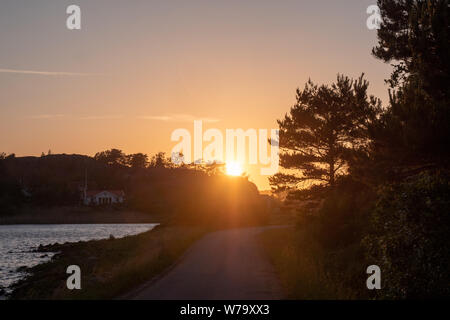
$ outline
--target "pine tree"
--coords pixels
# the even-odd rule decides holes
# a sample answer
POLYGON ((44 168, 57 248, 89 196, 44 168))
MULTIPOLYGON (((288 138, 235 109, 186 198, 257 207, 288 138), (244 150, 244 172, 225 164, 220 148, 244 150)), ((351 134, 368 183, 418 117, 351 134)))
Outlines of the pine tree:
POLYGON ((389 81, 392 90, 390 94, 390 105, 379 121, 371 130, 373 141, 373 155, 380 161, 384 161, 386 167, 416 165, 422 163, 431 163, 448 159, 450 138, 450 61, 449 22, 450 12, 448 0, 379 0, 378 4, 382 13, 383 22, 378 33, 378 45, 373 50, 374 56, 386 62, 393 62, 394 70, 389 81))
POLYGON ((328 186, 334 186, 336 182, 336 177, 345 173, 347 165, 347 157, 354 151, 365 147, 368 142, 367 127, 374 121, 381 110, 381 101, 372 96, 368 97, 367 92, 369 83, 363 79, 364 74, 357 80, 338 75, 337 82, 330 86, 324 85, 318 86, 310 80, 303 90, 297 89, 297 101, 285 118, 278 121, 280 129, 280 139, 279 143, 281 167, 295 172, 280 173, 270 178, 270 182, 276 192, 295 187, 300 183, 308 181, 319 182, 328 186))

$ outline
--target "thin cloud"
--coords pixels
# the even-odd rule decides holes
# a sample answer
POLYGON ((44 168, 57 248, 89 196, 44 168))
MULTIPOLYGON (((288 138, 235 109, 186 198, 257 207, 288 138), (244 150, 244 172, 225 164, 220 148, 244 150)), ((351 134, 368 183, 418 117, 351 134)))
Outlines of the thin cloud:
POLYGON ((170 121, 171 119, 171 117, 167 116, 140 116, 142 117, 139 117, 139 119, 150 120, 167 121, 170 121))
POLYGON ((66 117, 64 118, 70 117, 71 119, 88 120, 107 120, 112 119, 110 120, 116 119, 120 119, 124 117, 121 115, 99 115, 77 116, 61 114, 40 114, 38 115, 33 115, 28 117, 28 118, 33 119, 52 119, 61 118, 66 117))
POLYGON ((121 115, 101 115, 99 116, 86 116, 80 117, 80 119, 85 120, 101 120, 116 119, 120 119, 124 117, 121 115))
POLYGON ((66 116, 63 114, 42 114, 38 115, 33 115, 28 118, 35 119, 47 119, 60 118, 66 116))
POLYGON ((22 74, 34 75, 51 76, 100 76, 105 74, 91 73, 87 73, 65 72, 60 72, 44 71, 26 70, 12 69, 8 69, 0 68, 0 73, 22 74))
POLYGON ((172 122, 192 122, 195 120, 200 120, 204 122, 211 123, 219 122, 220 120, 221 119, 213 118, 197 117, 192 115, 186 114, 171 114, 173 115, 153 116, 143 116, 139 117, 140 119, 149 120, 161 121, 172 122))

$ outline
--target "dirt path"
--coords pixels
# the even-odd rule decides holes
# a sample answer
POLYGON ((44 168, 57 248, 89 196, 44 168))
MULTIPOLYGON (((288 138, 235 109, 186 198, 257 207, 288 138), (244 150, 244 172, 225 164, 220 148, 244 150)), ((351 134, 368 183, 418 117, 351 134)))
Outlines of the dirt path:
POLYGON ((146 284, 125 298, 132 299, 191 299, 195 300, 214 299, 236 299, 240 300, 255 299, 279 299, 283 298, 281 287, 272 266, 262 251, 257 241, 256 235, 270 226, 263 228, 254 228, 236 229, 220 231, 209 234, 194 244, 176 266, 160 278, 146 284))

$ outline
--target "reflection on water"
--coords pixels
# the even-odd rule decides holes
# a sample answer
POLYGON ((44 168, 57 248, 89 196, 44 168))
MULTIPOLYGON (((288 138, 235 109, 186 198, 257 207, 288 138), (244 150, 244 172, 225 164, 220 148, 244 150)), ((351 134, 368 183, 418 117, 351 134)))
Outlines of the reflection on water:
POLYGON ((54 255, 51 253, 31 252, 40 245, 44 245, 56 243, 74 242, 108 238, 111 235, 117 238, 140 233, 150 230, 158 224, 67 224, 65 225, 0 225, 0 288, 6 288, 16 281, 25 276, 25 272, 16 270, 23 266, 30 267, 49 260, 54 255))

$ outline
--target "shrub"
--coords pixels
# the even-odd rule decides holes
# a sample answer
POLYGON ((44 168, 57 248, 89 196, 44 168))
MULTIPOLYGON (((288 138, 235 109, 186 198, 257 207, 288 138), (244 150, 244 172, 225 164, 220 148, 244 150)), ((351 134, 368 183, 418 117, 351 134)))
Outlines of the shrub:
POLYGON ((359 243, 364 236, 367 228, 369 215, 374 196, 373 192, 366 186, 348 177, 341 180, 334 190, 329 191, 321 207, 318 212, 318 221, 319 227, 316 236, 319 241, 326 247, 330 249, 336 249, 359 243))
POLYGON ((441 298, 450 296, 449 258, 450 248, 448 240, 450 224, 450 210, 449 201, 450 187, 447 173, 425 173, 411 177, 402 183, 384 186, 380 191, 378 200, 372 214, 372 229, 370 233, 363 241, 368 260, 381 267, 382 276, 382 288, 378 294, 386 298, 441 298))
POLYGON ((341 179, 335 188, 328 191, 320 208, 316 214, 311 216, 305 215, 299 217, 297 234, 303 236, 300 242, 303 247, 298 246, 296 250, 298 255, 308 255, 308 251, 304 248, 311 248, 310 258, 317 261, 316 267, 319 268, 317 281, 326 287, 325 293, 327 298, 342 299, 350 299, 367 298, 369 293, 366 287, 367 276, 365 272, 367 264, 361 245, 361 241, 367 233, 369 222, 369 216, 375 195, 370 188, 354 180, 350 177, 341 179))

